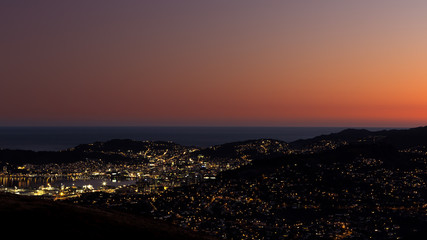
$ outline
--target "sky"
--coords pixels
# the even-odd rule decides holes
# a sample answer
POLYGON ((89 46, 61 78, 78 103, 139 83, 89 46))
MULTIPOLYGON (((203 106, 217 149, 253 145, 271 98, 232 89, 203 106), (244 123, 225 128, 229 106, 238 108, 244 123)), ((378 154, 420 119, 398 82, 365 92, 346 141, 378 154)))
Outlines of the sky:
POLYGON ((6 0, 0 2, 0 125, 5 126, 273 126, 316 126, 413 127, 427 124, 427 1, 368 0, 348 1, 332 0, 280 1, 257 1, 245 0, 223 1, 185 0, 155 1, 105 0, 43 1, 6 0))

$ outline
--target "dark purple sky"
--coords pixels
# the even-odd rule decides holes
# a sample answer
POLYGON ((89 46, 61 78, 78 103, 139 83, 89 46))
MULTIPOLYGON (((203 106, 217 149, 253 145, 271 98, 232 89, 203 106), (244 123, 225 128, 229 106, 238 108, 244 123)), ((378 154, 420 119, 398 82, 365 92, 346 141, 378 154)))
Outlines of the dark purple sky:
POLYGON ((427 1, 361 0, 357 1, 127 1, 0 1, 0 125, 230 125, 297 126, 404 126, 425 125, 427 118, 427 67, 427 1))

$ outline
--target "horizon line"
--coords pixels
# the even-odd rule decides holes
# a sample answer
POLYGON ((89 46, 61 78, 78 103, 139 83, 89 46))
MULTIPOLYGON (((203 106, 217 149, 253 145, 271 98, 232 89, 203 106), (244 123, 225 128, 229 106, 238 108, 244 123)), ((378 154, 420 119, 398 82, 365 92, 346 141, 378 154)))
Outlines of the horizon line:
POLYGON ((405 129, 423 127, 427 125, 407 126, 344 126, 340 125, 334 126, 326 126, 322 125, 318 126, 312 125, 301 126, 283 125, 220 125, 0 125, 0 128, 62 128, 106 128, 144 128, 353 128, 357 129, 366 128, 373 128, 380 129, 378 128, 391 129, 405 129))

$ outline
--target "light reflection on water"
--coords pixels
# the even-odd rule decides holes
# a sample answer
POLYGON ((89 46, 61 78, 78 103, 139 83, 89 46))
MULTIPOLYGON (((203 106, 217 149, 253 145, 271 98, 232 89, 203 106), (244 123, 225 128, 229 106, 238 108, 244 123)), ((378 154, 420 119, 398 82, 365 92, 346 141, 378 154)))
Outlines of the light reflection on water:
POLYGON ((115 187, 123 185, 130 185, 135 183, 135 180, 129 179, 114 180, 110 179, 102 178, 91 178, 89 179, 85 178, 81 179, 77 179, 69 177, 32 177, 0 176, 0 187, 12 188, 25 189, 37 189, 42 186, 47 186, 48 184, 53 187, 72 186, 81 187, 85 185, 92 185, 96 190, 104 184, 105 182, 107 186, 111 186, 115 187))

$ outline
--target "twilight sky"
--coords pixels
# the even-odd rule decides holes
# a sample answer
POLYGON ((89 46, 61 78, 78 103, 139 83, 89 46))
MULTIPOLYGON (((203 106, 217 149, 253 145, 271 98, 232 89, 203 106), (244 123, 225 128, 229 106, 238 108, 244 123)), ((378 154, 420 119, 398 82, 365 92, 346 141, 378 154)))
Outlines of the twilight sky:
POLYGON ((276 1, 256 1, 244 0, 224 1, 182 0, 158 1, 112 1, 106 0, 42 1, 6 0, 0 3, 0 125, 153 125, 312 126, 374 126, 391 127, 427 125, 427 0, 369 0, 347 1, 338 0, 276 1))

